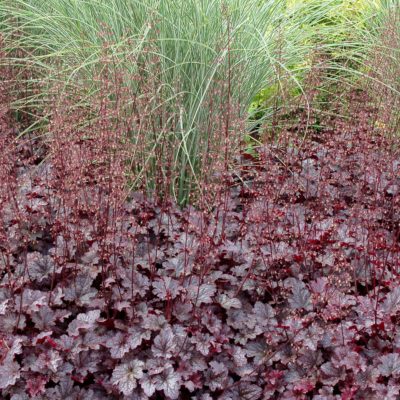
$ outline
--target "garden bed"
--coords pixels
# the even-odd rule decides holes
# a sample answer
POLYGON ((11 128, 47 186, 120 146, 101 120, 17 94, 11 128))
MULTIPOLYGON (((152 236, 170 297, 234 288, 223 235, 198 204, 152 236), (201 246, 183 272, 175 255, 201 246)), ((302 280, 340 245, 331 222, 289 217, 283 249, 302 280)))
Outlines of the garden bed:
POLYGON ((257 165, 244 167, 216 199, 214 209, 206 213, 193 207, 181 209, 166 199, 155 202, 136 192, 121 204, 86 172, 87 183, 71 197, 60 182, 61 166, 42 159, 27 146, 14 147, 8 168, 4 158, 2 166, 8 177, 2 188, 0 319, 0 391, 2 398, 21 399, 222 399, 399 399, 400 386, 400 192, 400 161, 395 142, 367 131, 368 109, 361 108, 353 126, 336 120, 334 132, 327 131, 305 140, 292 138, 285 146, 265 145, 258 150, 257 165))

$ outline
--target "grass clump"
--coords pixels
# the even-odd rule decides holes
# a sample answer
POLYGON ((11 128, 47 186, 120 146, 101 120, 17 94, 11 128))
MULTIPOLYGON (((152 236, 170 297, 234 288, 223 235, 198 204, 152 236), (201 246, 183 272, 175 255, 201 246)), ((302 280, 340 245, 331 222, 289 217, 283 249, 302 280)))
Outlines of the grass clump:
MULTIPOLYGON (((289 83, 293 90, 302 92, 301 78, 310 67, 311 55, 318 37, 326 37, 331 31, 330 25, 321 23, 338 9, 337 0, 300 2, 293 8, 282 0, 187 1, 181 2, 148 0, 144 1, 70 1, 6 0, 0 5, 0 18, 5 39, 9 47, 9 61, 35 72, 35 77, 27 79, 28 92, 13 106, 20 111, 33 114, 33 128, 40 126, 46 134, 48 122, 54 114, 52 108, 55 87, 59 96, 76 93, 75 106, 88 110, 87 123, 97 116, 91 104, 99 92, 98 78, 108 68, 107 76, 110 81, 106 98, 130 124, 124 125, 124 135, 133 145, 129 174, 132 186, 145 188, 150 192, 171 195, 181 204, 188 202, 192 193, 199 197, 217 176, 230 168, 243 140, 249 105, 260 90, 273 84, 281 89, 289 83)), ((349 25, 342 21, 334 26, 336 31, 348 29, 349 25)), ((272 114, 263 111, 264 119, 272 114)))

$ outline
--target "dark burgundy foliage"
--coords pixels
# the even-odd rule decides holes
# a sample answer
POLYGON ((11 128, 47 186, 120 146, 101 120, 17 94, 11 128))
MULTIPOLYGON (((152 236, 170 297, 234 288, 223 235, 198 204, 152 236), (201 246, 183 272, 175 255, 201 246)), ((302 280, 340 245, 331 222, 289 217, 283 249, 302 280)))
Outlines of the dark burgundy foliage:
POLYGON ((80 141, 81 132, 64 130, 53 121, 59 133, 48 145, 49 157, 43 160, 38 143, 17 141, 6 107, 0 110, 0 395, 5 399, 136 399, 250 400, 265 399, 382 399, 400 399, 400 157, 393 142, 368 130, 368 109, 355 110, 352 125, 336 119, 334 132, 327 130, 306 138, 292 139, 284 145, 267 145, 259 151, 259 158, 239 169, 216 200, 214 209, 207 213, 195 207, 180 208, 167 199, 151 200, 136 192, 124 198, 123 157, 116 156, 120 139, 110 126, 93 127, 90 143, 80 141))

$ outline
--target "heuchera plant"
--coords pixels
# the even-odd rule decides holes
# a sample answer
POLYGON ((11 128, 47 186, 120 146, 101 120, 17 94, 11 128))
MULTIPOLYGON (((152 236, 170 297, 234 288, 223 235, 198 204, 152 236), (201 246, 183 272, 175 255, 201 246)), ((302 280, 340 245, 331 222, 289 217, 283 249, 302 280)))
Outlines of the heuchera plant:
POLYGON ((285 146, 267 145, 260 149, 257 165, 244 165, 219 195, 210 213, 190 206, 182 210, 166 198, 155 201, 135 192, 125 198, 123 174, 124 157, 117 131, 103 123, 92 127, 90 141, 81 139, 87 132, 74 131, 63 119, 51 122, 59 134, 47 144, 49 155, 46 160, 26 142, 17 141, 7 112, 0 113, 1 154, 0 175, 0 392, 3 399, 182 399, 205 400, 310 399, 398 399, 400 391, 400 300, 399 277, 400 255, 400 160, 391 143, 368 130, 369 109, 354 107, 353 126, 337 119, 335 132, 326 131, 306 140, 293 139, 285 146))

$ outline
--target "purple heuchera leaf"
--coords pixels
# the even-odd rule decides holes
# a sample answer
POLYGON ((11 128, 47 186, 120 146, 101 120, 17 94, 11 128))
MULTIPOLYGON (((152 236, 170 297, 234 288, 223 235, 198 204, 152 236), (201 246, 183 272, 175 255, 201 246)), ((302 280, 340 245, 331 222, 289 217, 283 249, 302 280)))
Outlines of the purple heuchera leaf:
POLYGON ((390 354, 384 355, 379 358, 380 364, 378 368, 380 373, 384 376, 389 377, 389 376, 398 377, 400 376, 400 355, 397 353, 392 353, 390 354))
POLYGON ((5 314, 7 310, 8 306, 7 305, 10 301, 12 299, 7 299, 1 302, 0 303, 0 316, 5 314))
POLYGON ((192 318, 192 314, 193 306, 191 303, 177 301, 174 303, 173 314, 180 322, 188 321, 192 318))
POLYGON ((44 330, 55 325, 55 314, 52 309, 45 305, 45 306, 41 307, 37 313, 32 314, 31 318, 34 323, 36 328, 42 330, 44 330))
POLYGON ((93 278, 88 274, 83 272, 83 273, 78 274, 75 281, 70 282, 70 285, 65 289, 64 294, 64 299, 68 301, 76 301, 81 304, 90 304, 90 303, 97 292, 97 290, 91 286, 93 282, 93 278))
POLYGON ((151 375, 156 375, 162 372, 165 368, 170 367, 172 367, 172 361, 163 359, 161 358, 149 358, 146 362, 146 369, 148 370, 148 374, 151 375))
POLYGON ((383 309, 386 314, 395 314, 400 308, 400 287, 397 287, 387 294, 386 299, 383 304, 383 309))
POLYGON ((150 286, 150 280, 144 275, 136 271, 132 271, 126 267, 120 274, 122 279, 122 285, 129 290, 127 292, 129 299, 133 296, 140 295, 138 296, 145 297, 146 293, 150 286))
POLYGON ((168 271, 173 271, 173 273, 175 277, 180 277, 185 271, 185 275, 189 275, 191 273, 191 269, 193 264, 190 259, 192 257, 186 256, 186 258, 184 253, 179 253, 176 257, 172 257, 163 262, 163 267, 168 271))
POLYGON ((90 330, 89 331, 80 336, 79 338, 81 342, 78 346, 83 350, 98 350, 100 349, 100 345, 104 345, 104 337, 100 335, 98 331, 94 330, 94 331, 90 330))
POLYGON ((164 316, 165 315, 158 314, 160 315, 150 314, 143 318, 143 325, 142 323, 143 328, 148 329, 152 331, 158 331, 162 329, 166 326, 167 326, 167 321, 164 316))
POLYGON ((154 381, 154 377, 147 374, 146 373, 140 381, 140 385, 145 394, 150 397, 151 396, 155 393, 156 390, 156 386, 154 381))
POLYGON ((5 364, 14 360, 16 354, 21 354, 23 350, 24 341, 25 341, 23 337, 18 337, 14 335, 8 335, 0 339, 0 362, 5 364))
POLYGON ((257 364, 263 361, 268 354, 268 346, 265 340, 260 338, 260 339, 255 340, 248 343, 247 342, 246 349, 246 353, 248 357, 254 357, 254 360, 257 364))
POLYGON ((190 342, 194 344, 196 348, 202 355, 207 356, 209 352, 209 350, 211 343, 212 336, 206 333, 204 334, 199 332, 194 337, 190 338, 190 342))
MULTIPOLYGON (((39 290, 24 289, 22 299, 22 308, 29 314, 39 311, 40 307, 44 306, 47 302, 47 294, 39 290)), ((19 296, 16 299, 16 309, 20 308, 20 302, 21 300, 19 296)))
POLYGON ((207 283, 199 284, 196 279, 192 279, 191 284, 186 287, 187 293, 187 297, 192 301, 195 306, 199 306, 202 304, 211 304, 213 301, 213 297, 216 291, 216 288, 214 284, 205 284, 207 283))
POLYGON ((291 298, 289 300, 290 307, 293 309, 299 309, 312 310, 313 308, 311 301, 311 295, 309 291, 303 282, 298 280, 293 280, 293 290, 291 298))
POLYGON ((166 367, 161 373, 154 376, 154 384, 156 389, 161 391, 162 390, 167 398, 178 399, 179 395, 179 389, 181 384, 180 379, 180 375, 174 371, 173 367, 166 367))
POLYGON ((222 389, 227 384, 228 376, 228 370, 225 364, 220 362, 214 361, 209 362, 211 369, 207 371, 207 378, 206 382, 212 392, 218 389, 222 389))
POLYGON ((209 331, 214 334, 218 334, 221 331, 222 327, 222 323, 220 319, 210 310, 204 310, 201 319, 202 324, 206 326, 209 331))
POLYGON ((210 394, 206 393, 204 394, 197 396, 199 397, 194 397, 193 400, 213 400, 213 399, 210 394))
POLYGON ((62 362, 62 359, 58 351, 50 350, 49 351, 43 352, 39 355, 35 362, 32 364, 30 368, 32 371, 46 373, 50 370, 54 373, 56 373, 62 362))
POLYGON ((105 343, 106 347, 110 349, 111 356, 116 359, 120 359, 127 353, 131 350, 133 350, 139 346, 145 338, 146 340, 150 339, 150 332, 142 330, 139 328, 135 329, 132 329, 128 332, 118 332, 110 337, 105 343))
POLYGON ((240 346, 234 346, 232 349, 232 353, 233 361, 236 366, 242 367, 246 365, 247 363, 246 351, 240 346))
POLYGON ((81 258, 81 263, 90 265, 97 264, 99 261, 99 246, 97 242, 94 242, 90 248, 81 258))
POLYGON ((364 361, 360 354, 344 346, 335 348, 333 357, 332 358, 332 364, 337 368, 344 367, 350 369, 354 372, 358 372, 358 371, 367 369, 364 361))
POLYGON ((345 370, 343 367, 339 368, 334 367, 332 363, 328 362, 323 364, 320 368, 324 375, 324 382, 325 384, 329 384, 333 386, 337 384, 339 381, 344 379, 345 377, 345 370))
POLYGON ((53 331, 49 330, 50 331, 43 331, 36 335, 32 341, 32 344, 36 346, 38 344, 42 343, 44 338, 45 339, 52 337, 53 331))
POLYGON ((240 300, 237 298, 233 297, 229 297, 229 296, 225 294, 222 294, 218 296, 218 301, 220 305, 224 308, 228 310, 232 308, 236 308, 237 309, 241 308, 242 305, 240 300))
POLYGON ((169 361, 160 359, 150 359, 146 364, 146 368, 148 369, 148 373, 144 375, 140 382, 141 387, 146 395, 151 396, 155 393, 156 390, 164 391, 164 394, 169 398, 176 399, 179 395, 179 389, 181 382, 181 377, 174 369, 169 361))
POLYGON ((54 263, 51 256, 47 255, 43 255, 38 252, 27 253, 27 263, 28 271, 30 278, 39 282, 49 276, 53 271, 54 267, 54 263))
POLYGON ((218 400, 256 400, 260 399, 263 391, 261 387, 255 384, 248 382, 241 382, 233 388, 227 391, 222 396, 218 397, 218 400))
POLYGON ((379 399, 386 400, 398 400, 398 396, 400 391, 400 387, 397 383, 389 381, 387 384, 382 384, 376 383, 374 386, 374 390, 379 399))
POLYGON ((26 318, 23 314, 18 316, 18 314, 9 312, 4 315, 0 317, 0 329, 2 333, 12 333, 14 330, 18 322, 18 329, 22 330, 23 329, 25 328, 26 324, 26 318))
POLYGON ((79 330, 84 329, 84 330, 88 330, 93 329, 95 322, 99 319, 101 311, 99 310, 92 310, 86 313, 84 313, 78 314, 77 318, 69 324, 68 328, 68 332, 70 336, 75 336, 79 335, 79 330))
POLYGON ((258 324, 264 327, 267 326, 274 326, 277 322, 275 318, 275 310, 269 304, 265 304, 258 301, 254 304, 254 308, 253 312, 255 316, 256 320, 258 324))
POLYGON ((170 327, 165 327, 160 333, 154 340, 154 343, 151 349, 155 357, 166 358, 171 358, 176 350, 176 345, 175 336, 172 331, 170 327))
POLYGON ((83 351, 78 347, 77 351, 79 351, 74 359, 75 372, 79 375, 79 374, 83 376, 87 375, 87 373, 96 373, 101 367, 102 354, 98 352, 94 351, 83 351))
POLYGON ((328 279, 325 277, 321 277, 310 283, 310 287, 312 291, 314 294, 318 294, 320 296, 324 296, 329 288, 328 279))
POLYGON ((76 395, 76 387, 74 387, 74 381, 68 376, 63 376, 57 386, 48 390, 47 393, 50 396, 54 396, 54 398, 71 399, 76 395))
POLYGON ((143 377, 144 362, 136 359, 129 362, 116 366, 112 374, 111 381, 123 394, 127 396, 131 394, 137 386, 137 380, 143 377))
POLYGON ((15 362, 7 359, 5 364, 0 365, 0 389, 5 389, 15 384, 20 377, 20 368, 19 364, 15 362))
POLYGON ((163 300, 172 299, 176 298, 182 288, 180 286, 178 282, 170 277, 162 277, 156 279, 153 283, 153 293, 161 299, 163 300))

